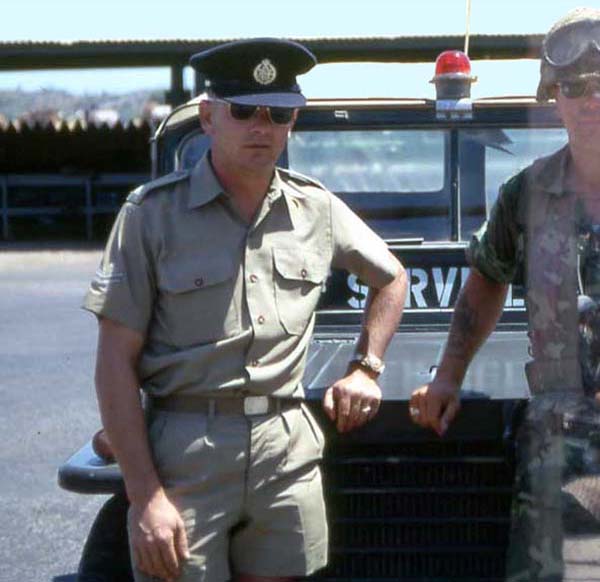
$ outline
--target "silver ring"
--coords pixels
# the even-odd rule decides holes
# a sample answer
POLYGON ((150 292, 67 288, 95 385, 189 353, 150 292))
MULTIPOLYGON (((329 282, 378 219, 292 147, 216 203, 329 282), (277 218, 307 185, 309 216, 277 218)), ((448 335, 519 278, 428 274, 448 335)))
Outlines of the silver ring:
POLYGON ((372 407, 370 406, 366 406, 361 409, 361 412, 365 414, 369 414, 372 410, 372 407))
POLYGON ((419 408, 410 406, 412 407, 409 407, 409 412, 411 416, 419 416, 420 412, 419 408))

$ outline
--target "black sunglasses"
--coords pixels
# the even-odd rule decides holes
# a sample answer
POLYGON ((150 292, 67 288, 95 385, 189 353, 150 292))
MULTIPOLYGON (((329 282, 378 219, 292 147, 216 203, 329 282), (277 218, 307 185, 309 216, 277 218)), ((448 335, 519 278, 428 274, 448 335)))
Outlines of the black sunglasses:
POLYGON ((288 107, 262 106, 254 105, 248 105, 232 103, 223 99, 213 99, 228 105, 229 112, 232 118, 238 121, 245 121, 252 118, 259 108, 263 108, 267 111, 269 118, 274 124, 281 125, 287 125, 292 121, 294 114, 296 108, 288 107))
POLYGON ((561 92, 566 98, 573 99, 582 97, 585 95, 590 95, 592 92, 596 91, 600 92, 600 80, 591 79, 593 80, 563 81, 558 83, 558 86, 561 92))

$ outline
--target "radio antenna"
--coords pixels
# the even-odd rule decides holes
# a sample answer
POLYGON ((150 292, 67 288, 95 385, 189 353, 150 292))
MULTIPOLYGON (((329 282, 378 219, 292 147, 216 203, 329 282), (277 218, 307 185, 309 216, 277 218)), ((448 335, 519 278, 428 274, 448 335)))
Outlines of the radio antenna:
POLYGON ((471 6, 471 0, 466 0, 466 28, 465 35, 464 52, 468 57, 469 46, 470 28, 471 6))

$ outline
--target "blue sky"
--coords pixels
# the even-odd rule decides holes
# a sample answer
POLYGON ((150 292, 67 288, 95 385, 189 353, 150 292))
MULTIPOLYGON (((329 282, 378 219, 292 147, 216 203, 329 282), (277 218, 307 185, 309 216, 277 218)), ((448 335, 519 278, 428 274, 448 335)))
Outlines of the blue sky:
MULTIPOLYGON (((464 34, 466 19, 466 0, 194 0, 119 0, 92 2, 85 0, 8 0, 4 3, 1 41, 51 41, 151 39, 224 39, 258 36, 280 36, 300 38, 464 34)), ((400 96, 433 97, 433 89, 427 82, 433 74, 433 63, 412 65, 321 65, 304 77, 301 83, 307 96, 400 96)), ((103 71, 52 71, 17 73, 0 73, 0 89, 64 88, 78 93, 106 91, 122 92, 140 88, 168 88, 169 71, 165 69, 112 69, 103 71)), ((561 15, 582 3, 576 0, 471 0, 470 34, 544 33, 561 15)), ((538 65, 535 61, 521 61, 516 63, 474 63, 472 72, 480 78, 473 89, 473 96, 505 94, 533 94, 536 88, 538 65)))

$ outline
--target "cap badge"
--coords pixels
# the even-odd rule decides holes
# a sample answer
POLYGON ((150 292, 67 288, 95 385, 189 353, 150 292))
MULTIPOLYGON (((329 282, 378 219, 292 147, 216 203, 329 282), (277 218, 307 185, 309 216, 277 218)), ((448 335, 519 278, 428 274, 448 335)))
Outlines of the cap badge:
POLYGON ((269 85, 276 79, 277 73, 276 69, 269 59, 263 59, 254 69, 253 76, 257 83, 264 85, 269 85))

